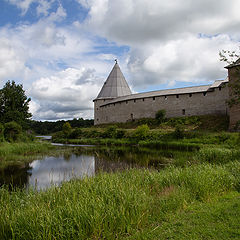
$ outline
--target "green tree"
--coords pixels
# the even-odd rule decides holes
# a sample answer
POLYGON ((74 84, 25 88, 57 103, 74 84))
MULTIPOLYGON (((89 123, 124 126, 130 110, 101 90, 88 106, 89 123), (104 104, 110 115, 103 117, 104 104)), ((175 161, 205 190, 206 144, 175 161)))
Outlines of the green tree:
POLYGON ((72 128, 69 122, 67 122, 63 124, 62 130, 65 135, 69 135, 71 133, 72 129, 72 128))
POLYGON ((14 121, 21 125, 21 126, 26 127, 26 123, 28 119, 32 116, 29 112, 29 103, 31 99, 27 97, 24 90, 23 91, 23 86, 20 84, 16 84, 13 80, 12 82, 8 81, 0 91, 0 120, 2 123, 6 123, 12 121, 14 121))
POLYGON ((12 142, 18 140, 18 139, 20 136, 22 132, 22 127, 17 123, 13 121, 6 123, 4 127, 5 127, 4 130, 4 136, 7 141, 12 142))

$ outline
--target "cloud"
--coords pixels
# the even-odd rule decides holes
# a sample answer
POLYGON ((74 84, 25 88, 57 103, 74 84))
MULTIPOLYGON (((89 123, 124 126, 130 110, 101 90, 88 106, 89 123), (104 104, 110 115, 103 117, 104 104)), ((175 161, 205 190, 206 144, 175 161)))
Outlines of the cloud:
POLYGON ((25 15, 28 10, 30 6, 33 2, 36 2, 36 0, 9 0, 7 1, 13 5, 17 6, 20 10, 21 8, 22 14, 23 15, 25 15))
MULTIPOLYGON (((4 0, 7 1, 11 4, 14 5, 21 10, 21 15, 24 16, 28 11, 32 4, 34 3, 37 5, 36 10, 37 15, 40 16, 48 16, 54 2, 56 2, 56 0, 4 0)), ((58 14, 62 14, 60 11, 63 9, 60 3, 59 4, 59 10, 58 14)))
POLYGON ((25 58, 24 60, 24 55, 22 49, 16 49, 9 43, 8 39, 4 38, 0 38, 0 79, 7 79, 5 78, 11 79, 17 76, 19 72, 26 73, 28 69, 27 68, 24 64, 25 58))
POLYGON ((85 7, 89 9, 89 14, 86 22, 87 26, 93 29, 99 34, 104 36, 117 42, 129 45, 137 45, 151 41, 159 40, 163 41, 170 40, 177 38, 182 38, 189 33, 195 34, 202 33, 213 35, 220 33, 238 32, 238 25, 240 22, 240 16, 237 9, 240 9, 240 2, 237 0, 232 0, 230 5, 228 0, 204 0, 200 1, 190 0, 183 0, 167 1, 151 0, 151 4, 146 0, 117 0, 113 1, 107 0, 82 0, 78 1, 85 7))
POLYGON ((149 46, 145 49, 145 53, 144 55, 141 49, 136 49, 131 51, 128 63, 129 68, 132 74, 132 79, 133 85, 138 86, 139 84, 142 86, 155 85, 163 83, 190 82, 207 82, 226 77, 226 71, 224 68, 225 63, 220 63, 218 53, 219 55, 219 49, 237 49, 239 42, 231 40, 229 36, 225 35, 219 35, 211 38, 205 37, 207 38, 198 37, 190 34, 187 38, 169 41, 167 43, 159 45, 158 44, 149 46))
POLYGON ((0 76, 2 81, 6 81, 10 77, 14 77, 23 81, 23 83, 33 81, 39 78, 39 76, 48 76, 63 68, 62 65, 66 68, 70 66, 77 67, 81 64, 81 58, 88 52, 93 50, 94 44, 91 39, 87 38, 84 32, 78 32, 74 26, 70 26, 67 28, 55 25, 55 21, 59 16, 63 16, 63 14, 57 11, 63 12, 58 8, 56 12, 52 12, 49 17, 41 19, 37 22, 33 24, 25 23, 15 26, 7 25, 1 28, 0 29, 0 43, 1 41, 0 49, 1 53, 0 60, 0 76))
POLYGON ((79 0, 80 4, 89 10, 88 16, 84 23, 86 28, 92 29, 95 33, 119 44, 124 44, 130 46, 130 50, 128 54, 127 61, 131 84, 139 89, 153 85, 159 85, 163 83, 171 84, 172 86, 178 82, 194 82, 196 83, 212 81, 226 76, 226 72, 223 67, 225 65, 219 62, 219 51, 223 49, 236 49, 239 44, 240 36, 239 32, 240 16, 237 9, 240 9, 240 2, 237 0, 232 0, 230 5, 228 0, 205 0, 201 1, 189 0, 164 1, 152 0, 150 5, 148 0, 79 0))
POLYGON ((34 100, 31 106, 31 110, 35 118, 43 119, 48 120, 63 119, 86 116, 92 117, 93 113, 93 105, 92 101, 97 95, 100 87, 97 83, 102 83, 101 79, 98 79, 94 74, 94 70, 92 69, 81 68, 81 69, 68 68, 52 76, 45 78, 41 78, 33 83, 31 88, 29 91, 34 100))

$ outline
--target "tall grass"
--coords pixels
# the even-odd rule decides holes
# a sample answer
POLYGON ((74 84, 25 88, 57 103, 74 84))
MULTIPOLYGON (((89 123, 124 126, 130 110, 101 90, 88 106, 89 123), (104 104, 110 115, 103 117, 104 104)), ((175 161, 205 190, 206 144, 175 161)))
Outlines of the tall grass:
POLYGON ((178 141, 163 141, 150 140, 146 141, 141 141, 137 144, 142 147, 147 147, 156 148, 164 150, 173 150, 190 151, 199 150, 201 146, 200 144, 191 143, 178 141))
POLYGON ((223 148, 215 147, 210 148, 206 147, 201 149, 195 154, 194 158, 200 162, 208 162, 213 164, 218 163, 219 165, 219 163, 223 164, 231 161, 240 160, 240 150, 223 148))
POLYGON ((0 143, 0 167, 5 164, 9 161, 19 160, 21 157, 22 156, 29 156, 29 155, 38 153, 47 152, 51 149, 54 149, 55 147, 48 143, 40 142, 20 142, 14 143, 2 142, 4 143, 0 143))
POLYGON ((236 179, 232 173, 225 166, 214 166, 206 164, 182 168, 177 168, 171 167, 159 172, 146 170, 129 170, 124 172, 112 174, 101 174, 93 178, 86 178, 82 180, 73 180, 63 184, 60 188, 54 187, 44 192, 37 192, 33 191, 27 192, 19 190, 10 193, 5 189, 0 189, 0 239, 101 239, 117 239, 129 236, 137 232, 157 220, 161 224, 167 214, 187 207, 195 202, 206 202, 226 192, 234 191, 236 184, 236 179))

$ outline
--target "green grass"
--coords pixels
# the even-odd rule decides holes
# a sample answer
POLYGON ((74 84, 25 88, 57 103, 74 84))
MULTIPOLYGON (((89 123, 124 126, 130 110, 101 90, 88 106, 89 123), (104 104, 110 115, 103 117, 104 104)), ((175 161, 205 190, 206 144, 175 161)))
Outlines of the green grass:
POLYGON ((42 142, 38 142, 34 141, 35 142, 22 142, 10 143, 6 142, 0 143, 0 167, 3 167, 10 164, 17 163, 23 163, 27 161, 31 158, 32 155, 40 153, 46 153, 56 148, 49 143, 42 142))
POLYGON ((149 239, 153 240, 164 239, 177 239, 212 240, 240 239, 240 193, 230 193, 225 195, 224 195, 217 199, 210 202, 203 202, 189 206, 186 210, 171 214, 170 213, 162 223, 153 223, 152 226, 141 231, 126 239, 149 239))
POLYGON ((227 165, 215 166, 208 164, 195 165, 185 168, 170 167, 159 172, 151 170, 131 170, 110 174, 103 173, 92 178, 86 178, 82 180, 73 180, 64 184, 60 187, 54 187, 42 192, 16 190, 10 193, 4 189, 0 189, 0 239, 135 239, 211 239, 211 236, 226 239, 238 239, 240 226, 239 216, 240 212, 239 200, 240 196, 238 191, 239 181, 236 172, 240 172, 240 162, 233 162, 227 165), (221 230, 216 236, 212 234, 221 230), (188 223, 194 224, 189 228, 188 223))
POLYGON ((98 138, 84 138, 80 139, 57 139, 56 143, 60 143, 67 144, 65 143, 72 144, 77 144, 82 145, 80 144, 87 145, 95 145, 118 146, 127 145, 132 144, 130 145, 137 144, 137 143, 138 142, 127 139, 114 139, 108 138, 104 139, 98 138))

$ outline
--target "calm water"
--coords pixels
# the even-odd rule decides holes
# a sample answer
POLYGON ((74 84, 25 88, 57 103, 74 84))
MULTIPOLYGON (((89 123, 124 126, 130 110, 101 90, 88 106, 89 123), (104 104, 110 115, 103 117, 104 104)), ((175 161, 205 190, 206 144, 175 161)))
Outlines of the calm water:
POLYGON ((38 189, 45 189, 52 185, 59 185, 63 181, 67 181, 73 178, 81 178, 85 176, 93 176, 99 172, 99 171, 110 172, 118 171, 134 167, 152 167, 160 169, 169 163, 173 157, 173 153, 169 152, 162 152, 148 149, 130 148, 123 147, 119 148, 115 147, 114 148, 104 147, 100 148, 94 147, 72 147, 65 151, 64 152, 61 148, 57 151, 55 156, 46 156, 36 159, 30 163, 16 166, 10 166, 0 170, 0 185, 5 184, 10 186, 27 187, 32 187, 38 189))

